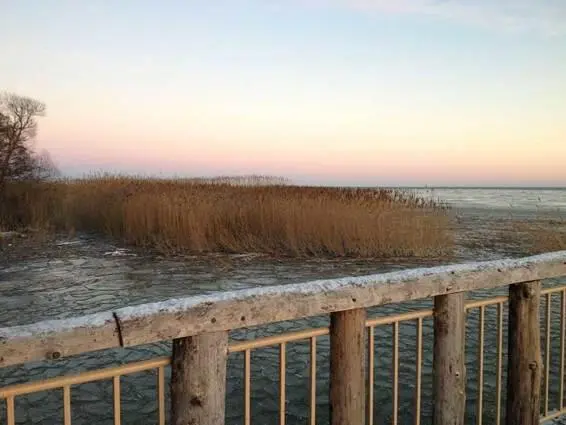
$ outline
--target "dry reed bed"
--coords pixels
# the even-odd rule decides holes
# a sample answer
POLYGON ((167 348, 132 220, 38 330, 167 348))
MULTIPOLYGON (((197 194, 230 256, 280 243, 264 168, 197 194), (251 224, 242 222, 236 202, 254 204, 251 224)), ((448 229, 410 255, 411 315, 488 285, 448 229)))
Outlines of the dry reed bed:
POLYGON ((33 188, 13 185, 11 199, 20 215, 19 224, 70 231, 74 230, 102 233, 134 245, 156 249, 164 253, 179 252, 205 253, 210 252, 245 253, 256 252, 295 256, 417 257, 437 257, 450 254, 453 244, 447 210, 440 205, 397 190, 291 186, 284 180, 271 180, 267 177, 177 180, 99 176, 90 178, 37 184, 33 188))
POLYGON ((566 218, 556 213, 555 217, 542 216, 535 220, 514 220, 511 225, 511 230, 504 236, 510 239, 513 239, 522 245, 527 252, 532 253, 540 253, 558 251, 566 249, 566 218))

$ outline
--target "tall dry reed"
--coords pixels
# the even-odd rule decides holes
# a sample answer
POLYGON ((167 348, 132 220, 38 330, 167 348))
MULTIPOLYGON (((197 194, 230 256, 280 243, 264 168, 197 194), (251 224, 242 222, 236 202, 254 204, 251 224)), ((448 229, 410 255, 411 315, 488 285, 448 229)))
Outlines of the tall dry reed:
MULTIPOLYGON (((41 184, 33 190, 20 207, 29 223, 55 229, 96 232, 120 239, 133 245, 157 249, 163 252, 219 252, 236 253, 257 252, 296 256, 424 257, 446 255, 453 246, 447 211, 435 203, 401 191, 384 189, 365 189, 294 186, 283 180, 264 177, 176 180, 106 176, 94 176, 89 178, 41 184)), ((14 192, 25 189, 13 187, 14 192)))
POLYGON ((536 219, 528 220, 516 220, 511 223, 511 231, 506 233, 506 237, 514 241, 522 247, 527 253, 542 253, 562 250, 566 250, 566 217, 557 214, 553 217, 543 216, 536 219))

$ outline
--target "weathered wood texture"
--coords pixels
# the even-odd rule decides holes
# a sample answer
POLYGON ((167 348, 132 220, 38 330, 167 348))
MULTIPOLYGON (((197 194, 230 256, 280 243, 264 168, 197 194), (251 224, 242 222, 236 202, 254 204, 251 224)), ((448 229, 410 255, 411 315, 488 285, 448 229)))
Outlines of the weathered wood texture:
POLYGON ((331 425, 347 425, 356 424, 363 425, 365 421, 365 400, 366 396, 365 383, 365 365, 364 356, 365 350, 364 335, 366 314, 365 309, 355 309, 331 314, 330 337, 330 409, 331 425))
POLYGON ((511 284, 566 275, 566 250, 517 260, 506 260, 401 271, 370 276, 317 281, 308 283, 249 289, 122 308, 112 312, 99 314, 87 323, 82 317, 60 321, 42 322, 31 325, 0 329, 0 367, 43 359, 55 348, 61 357, 111 347, 132 346, 200 334, 235 329, 359 308, 395 303, 464 291, 498 287, 511 284), (101 319, 114 316, 115 321, 101 319))
POLYGON ((509 289, 509 325, 508 348, 508 363, 506 421, 506 425, 532 425, 539 424, 540 418, 540 396, 542 368, 540 337, 539 311, 541 282, 533 282, 513 285, 509 289))
POLYGON ((465 311, 464 292, 434 297, 434 327, 433 390, 434 406, 433 425, 464 425, 466 401, 465 385, 466 381, 465 358, 465 324, 466 316, 465 311))
POLYGON ((32 325, 0 329, 0 367, 40 360, 55 360, 72 355, 120 346, 120 339, 115 320, 111 312, 75 318, 42 322, 32 325))
POLYGON ((171 367, 171 425, 223 425, 225 413, 226 381, 226 364, 228 348, 228 332, 215 332, 174 340, 171 367))

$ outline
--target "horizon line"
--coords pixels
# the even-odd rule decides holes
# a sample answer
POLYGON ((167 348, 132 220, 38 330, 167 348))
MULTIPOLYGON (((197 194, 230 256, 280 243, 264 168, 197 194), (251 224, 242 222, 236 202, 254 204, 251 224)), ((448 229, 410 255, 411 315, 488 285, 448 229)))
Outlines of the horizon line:
POLYGON ((384 188, 425 189, 501 189, 516 190, 521 189, 538 190, 566 190, 566 183, 546 184, 527 183, 519 184, 472 184, 413 184, 394 184, 396 183, 370 185, 366 183, 360 184, 303 183, 295 181, 293 178, 285 176, 256 173, 238 174, 224 174, 192 176, 187 176, 173 175, 169 176, 157 175, 146 175, 139 173, 115 173, 103 171, 94 171, 92 172, 87 172, 79 176, 66 175, 62 175, 55 180, 64 179, 76 180, 100 177, 135 178, 144 179, 167 180, 228 179, 241 179, 257 177, 283 181, 287 182, 291 185, 301 186, 369 188, 379 187, 384 188))

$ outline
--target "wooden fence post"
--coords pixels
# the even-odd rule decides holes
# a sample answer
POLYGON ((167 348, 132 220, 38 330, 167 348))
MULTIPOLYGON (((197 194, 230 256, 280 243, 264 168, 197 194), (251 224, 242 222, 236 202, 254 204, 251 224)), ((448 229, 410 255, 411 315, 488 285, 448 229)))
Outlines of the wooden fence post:
POLYGON ((434 347, 433 370, 433 396, 434 402, 433 425, 464 425, 466 397, 465 388, 466 381, 465 360, 465 295, 464 292, 434 297, 434 347))
POLYGON ((519 284, 510 285, 509 292, 509 323, 507 393, 506 425, 538 425, 540 420, 540 396, 542 368, 540 337, 539 310, 541 282, 531 282, 519 284))
POLYGON ((228 344, 228 332, 214 332, 173 340, 171 388, 171 425, 223 425, 225 417, 226 367, 228 344))
POLYGON ((346 311, 331 313, 330 338, 330 416, 332 425, 363 425, 365 421, 365 356, 365 339, 364 334, 366 313, 364 308, 346 311))

